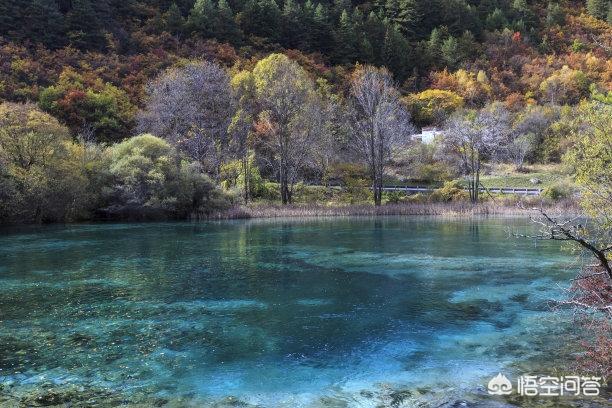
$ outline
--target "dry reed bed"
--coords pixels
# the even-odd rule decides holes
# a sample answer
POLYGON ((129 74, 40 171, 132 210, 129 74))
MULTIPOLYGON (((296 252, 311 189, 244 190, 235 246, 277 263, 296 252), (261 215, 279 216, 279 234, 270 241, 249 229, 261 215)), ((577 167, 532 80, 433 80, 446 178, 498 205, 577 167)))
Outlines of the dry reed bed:
MULTIPOLYGON (((533 205, 527 206, 522 206, 515 204, 505 204, 485 203, 474 205, 467 202, 452 202, 450 203, 419 203, 391 204, 378 207, 371 205, 360 205, 328 206, 316 204, 296 205, 266 205, 238 206, 210 215, 210 219, 278 218, 309 217, 354 216, 383 216, 400 215, 411 216, 415 215, 430 216, 515 216, 520 215, 525 216, 534 214, 533 205)), ((559 202, 537 205, 553 215, 573 214, 580 214, 580 209, 576 204, 570 201, 559 202)))

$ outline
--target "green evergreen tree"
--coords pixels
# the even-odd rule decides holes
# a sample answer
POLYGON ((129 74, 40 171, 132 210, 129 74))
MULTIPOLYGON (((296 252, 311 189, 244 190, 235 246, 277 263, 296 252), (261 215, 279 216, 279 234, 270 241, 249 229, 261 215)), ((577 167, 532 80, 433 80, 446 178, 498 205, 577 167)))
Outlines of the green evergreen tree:
POLYGON ((409 43, 403 36, 400 31, 398 25, 389 23, 385 35, 382 54, 383 65, 395 74, 395 77, 401 81, 406 78, 411 68, 407 66, 407 61, 409 53, 409 43))
POLYGON ((527 4, 527 0, 515 0, 512 4, 512 8, 513 20, 517 21, 521 20, 525 28, 517 31, 526 31, 527 27, 531 28, 537 26, 538 22, 538 19, 536 15, 527 4))
POLYGON ((285 47, 292 48, 306 49, 309 45, 308 32, 302 24, 305 20, 302 8, 296 0, 286 0, 282 10, 283 24, 283 44, 285 47))
POLYGON ((418 3, 416 0, 399 0, 399 13, 396 19, 396 21, 401 28, 401 30, 404 35, 413 36, 416 34, 416 29, 420 21, 420 15, 418 3))
POLYGON ((311 16, 314 15, 315 9, 316 8, 312 1, 311 0, 307 0, 304 4, 304 14, 307 15, 311 16))
POLYGON ((416 4, 417 14, 419 17, 419 23, 414 28, 417 38, 424 39, 428 38, 432 30, 436 27, 448 24, 447 19, 445 15, 452 13, 451 16, 456 16, 457 8, 454 6, 459 3, 453 1, 454 4, 448 5, 444 2, 450 0, 433 0, 429 1, 419 0, 416 4))
POLYGON ((280 29, 282 22, 282 14, 275 0, 249 0, 246 4, 241 14, 240 23, 241 28, 245 33, 269 39, 274 42, 279 41, 283 33, 280 29))
MULTIPOLYGON (((64 38, 65 22, 64 17, 60 12, 54 0, 33 0, 25 7, 18 4, 9 2, 3 5, 8 9, 9 16, 4 16, 7 26, 2 28, 2 31, 9 30, 16 32, 21 31, 24 38, 36 43, 41 43, 51 48, 58 48, 65 44, 64 38)), ((4 13, 0 10, 0 16, 4 13)))
POLYGON ((92 0, 73 0, 71 9, 67 14, 67 33, 70 43, 78 48, 89 48, 100 49, 104 47, 106 42, 102 25, 103 21, 99 19, 93 4, 92 0))
POLYGON ((442 59, 441 50, 445 35, 445 30, 438 28, 434 28, 431 33, 427 45, 428 53, 434 65, 438 63, 442 59))
POLYGON ((486 21, 486 25, 487 29, 492 31, 501 29, 507 26, 508 22, 504 14, 501 9, 497 8, 491 13, 487 16, 486 21))
POLYGON ((592 16, 599 19, 606 20, 608 16, 608 9, 610 6, 610 0, 587 0, 586 5, 588 13, 592 16))
MULTIPOLYGON (((371 11, 368 16, 365 22, 364 26, 364 30, 366 34, 368 41, 371 45, 376 44, 383 44, 386 32, 386 28, 383 22, 374 11, 371 11)), ((382 56, 382 50, 380 46, 372 47, 372 57, 374 65, 383 65, 382 56)))
POLYGON ((17 0, 5 0, 0 2, 0 35, 8 35, 18 30, 18 21, 23 17, 18 6, 17 0))
POLYGON ((357 55, 356 60, 360 62, 370 62, 373 57, 373 51, 371 43, 368 41, 367 34, 365 30, 365 20, 363 14, 359 8, 354 8, 351 18, 353 24, 353 28, 355 35, 355 40, 357 47, 357 55))
POLYGON ((448 38, 444 40, 440 49, 442 57, 448 68, 452 69, 456 68, 461 58, 458 41, 453 36, 449 36, 448 38))
POLYGON ((419 11, 417 1, 415 0, 386 0, 383 16, 392 23, 398 26, 401 32, 407 34, 414 35, 416 26, 418 22, 419 11))
POLYGON ((325 54, 329 53, 333 45, 333 39, 330 33, 332 32, 332 26, 330 22, 330 16, 328 8, 325 5, 318 3, 315 9, 313 18, 312 39, 311 41, 313 49, 321 52, 325 54))
POLYGON ((351 0, 334 0, 333 4, 332 13, 332 17, 334 21, 334 22, 338 22, 341 16, 343 11, 346 11, 347 13, 351 11, 353 7, 352 6, 351 0))
POLYGON ((363 14, 360 9, 356 7, 357 8, 354 8, 352 13, 351 18, 356 35, 360 37, 364 35, 364 18, 363 14))
POLYGON ((174 35, 180 36, 183 32, 185 28, 186 23, 184 18, 177 4, 174 1, 166 12, 162 17, 163 25, 164 30, 174 35))
POLYGON ((384 7, 384 18, 385 18, 392 23, 397 23, 396 17, 397 18, 398 17, 400 8, 399 7, 399 0, 386 0, 384 7))
POLYGON ((471 31, 466 30, 462 34, 458 39, 458 51, 462 59, 469 59, 477 55, 479 47, 479 45, 471 31))
POLYGON ((345 64, 353 62, 357 58, 358 45, 352 19, 351 18, 345 9, 341 14, 335 34, 335 61, 340 64, 345 64))
POLYGON ((303 28, 304 36, 306 41, 304 41, 304 49, 310 51, 317 51, 313 44, 315 32, 315 15, 316 7, 312 1, 313 0, 307 0, 304 4, 302 10, 302 20, 300 24, 303 28))
POLYGON ((217 10, 212 0, 196 0, 193 7, 190 12, 187 21, 187 25, 188 29, 204 37, 212 37, 215 33, 215 29, 218 24, 218 18, 219 18, 217 10))
POLYGON ((218 17, 216 30, 215 30, 217 38, 222 41, 226 41, 232 44, 240 44, 242 40, 242 33, 236 22, 234 14, 227 0, 219 0, 217 10, 217 15, 218 17))
POLYGON ((547 26, 562 25, 565 23, 565 14, 563 10, 560 5, 556 2, 549 2, 547 8, 547 13, 546 22, 547 26))

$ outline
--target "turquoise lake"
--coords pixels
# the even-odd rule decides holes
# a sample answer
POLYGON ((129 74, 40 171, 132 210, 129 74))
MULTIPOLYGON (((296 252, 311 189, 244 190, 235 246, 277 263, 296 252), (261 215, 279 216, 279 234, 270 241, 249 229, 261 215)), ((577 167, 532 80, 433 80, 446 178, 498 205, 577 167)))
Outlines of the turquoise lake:
POLYGON ((574 255, 562 251, 558 243, 514 238, 511 233, 534 230, 528 220, 507 218, 467 219, 387 217, 296 220, 256 220, 192 223, 93 224, 5 229, 0 236, 0 384, 14 392, 41 384, 95 386, 125 393, 142 392, 156 397, 183 396, 201 401, 216 401, 230 396, 259 406, 311 406, 322 401, 344 401, 350 406, 365 406, 377 390, 388 388, 477 392, 499 371, 515 377, 528 367, 552 367, 564 352, 558 336, 571 328, 550 310, 549 301, 560 297, 577 268, 574 255))

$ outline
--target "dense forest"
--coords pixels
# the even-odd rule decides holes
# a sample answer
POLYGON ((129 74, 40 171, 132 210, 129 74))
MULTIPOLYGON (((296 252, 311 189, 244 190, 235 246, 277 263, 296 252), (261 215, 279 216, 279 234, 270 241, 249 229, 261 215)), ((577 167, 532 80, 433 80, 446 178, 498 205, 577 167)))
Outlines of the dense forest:
MULTIPOLYGON (((231 205, 261 199, 293 203, 300 185, 343 185, 351 194, 347 201, 372 200, 378 205, 398 198, 383 196, 382 185, 389 179, 445 184, 441 200, 463 198, 478 202, 479 177, 486 163, 508 163, 521 171, 526 163, 564 163, 575 168, 585 137, 608 149, 612 83, 612 7, 609 1, 441 0, 334 1, 216 0, 6 0, 0 3, 0 218, 4 222, 41 222, 78 220, 96 217, 184 217, 205 215, 231 205), (432 145, 411 143, 408 137, 427 125, 445 129, 445 136, 432 145), (471 189, 465 198, 455 179, 471 189)), ((557 185, 550 193, 553 198, 568 193, 557 185)), ((598 168, 609 171, 609 162, 603 161, 598 168)))

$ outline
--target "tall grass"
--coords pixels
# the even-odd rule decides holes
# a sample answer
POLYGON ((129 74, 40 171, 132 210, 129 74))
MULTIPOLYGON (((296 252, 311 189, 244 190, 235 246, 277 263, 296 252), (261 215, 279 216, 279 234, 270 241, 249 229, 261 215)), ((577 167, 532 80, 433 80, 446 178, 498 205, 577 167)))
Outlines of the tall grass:
MULTIPOLYGON (((298 217, 362 216, 419 215, 452 216, 523 215, 531 215, 533 205, 524 207, 511 203, 493 203, 489 202, 476 205, 466 202, 450 202, 448 203, 412 203, 390 204, 377 207, 370 205, 355 205, 329 206, 317 204, 291 205, 262 205, 240 206, 233 207, 225 211, 212 214, 211 219, 275 218, 298 217)), ((551 213, 578 214, 580 210, 573 201, 563 201, 552 203, 546 203, 540 204, 551 213)))

